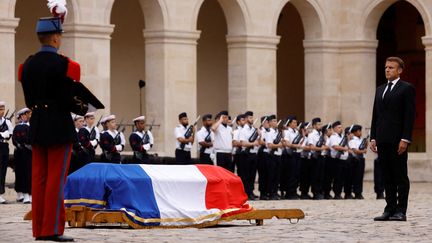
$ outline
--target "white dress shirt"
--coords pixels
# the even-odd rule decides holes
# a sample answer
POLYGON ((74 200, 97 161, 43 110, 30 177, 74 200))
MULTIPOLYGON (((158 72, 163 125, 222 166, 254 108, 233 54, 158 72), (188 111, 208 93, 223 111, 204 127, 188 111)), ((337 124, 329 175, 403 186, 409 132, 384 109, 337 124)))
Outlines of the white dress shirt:
MULTIPOLYGON (((204 142, 206 137, 207 137, 209 132, 210 130, 210 138, 212 143, 214 140, 214 134, 209 127, 209 131, 203 126, 198 132, 197 131, 196 137, 198 144, 198 149, 201 150, 201 145, 198 143, 203 142, 204 142)), ((212 154, 214 149, 212 148, 214 147, 209 147, 204 150, 204 153, 208 154, 212 154)))
MULTIPOLYGON (((186 127, 180 124, 179 124, 175 127, 175 131, 176 145, 176 149, 180 149, 181 151, 181 144, 178 140, 178 138, 185 138, 184 136, 189 126, 186 126, 186 127)), ((185 145, 183 150, 186 151, 190 151, 192 147, 192 143, 190 142, 186 144, 185 145)))
POLYGON ((226 125, 220 124, 214 133, 214 141, 213 146, 216 153, 231 153, 233 148, 232 144, 233 138, 232 128, 230 126, 226 125))

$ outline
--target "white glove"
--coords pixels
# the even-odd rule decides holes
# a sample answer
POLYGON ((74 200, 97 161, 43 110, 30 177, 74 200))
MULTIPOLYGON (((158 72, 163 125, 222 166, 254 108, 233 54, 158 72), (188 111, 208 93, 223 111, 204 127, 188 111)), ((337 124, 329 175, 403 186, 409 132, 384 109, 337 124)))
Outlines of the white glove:
POLYGON ((95 147, 97 144, 97 140, 91 140, 90 142, 93 147, 95 147))
POLYGON ((150 150, 151 146, 149 143, 147 144, 142 145, 143 149, 147 151, 150 150))
POLYGON ((6 139, 10 137, 10 135, 9 131, 4 131, 6 132, 1 132, 0 135, 4 138, 6 139))
POLYGON ((122 151, 122 145, 117 145, 115 146, 117 151, 120 152, 122 151))

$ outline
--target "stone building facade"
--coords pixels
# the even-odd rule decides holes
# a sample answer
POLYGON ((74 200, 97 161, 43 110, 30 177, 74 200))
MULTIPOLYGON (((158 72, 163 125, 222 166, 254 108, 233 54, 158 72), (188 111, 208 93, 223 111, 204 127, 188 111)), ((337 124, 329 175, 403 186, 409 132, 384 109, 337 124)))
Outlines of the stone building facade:
MULTIPOLYGON (((282 117, 293 113, 306 120, 319 116, 327 123, 339 119, 345 124, 358 123, 369 128, 375 88, 384 74, 382 59, 387 55, 399 55, 408 60, 408 75, 406 79, 413 79, 418 91, 418 116, 416 136, 420 142, 411 148, 411 165, 421 181, 431 174, 432 134, 432 100, 427 98, 432 96, 432 0, 159 0, 67 0, 69 13, 66 21, 62 52, 79 62, 82 68, 82 81, 100 97, 107 107, 101 114, 113 113, 129 121, 141 112, 159 125, 154 131, 156 138, 156 149, 160 155, 173 156, 175 146, 173 130, 177 123, 177 114, 185 110, 192 121, 199 114, 227 109, 232 115, 252 109, 258 115, 276 113, 282 117), (146 85, 141 91, 137 84, 140 79, 146 80, 146 85)), ((16 79, 17 67, 30 54, 37 51, 38 45, 34 32, 35 23, 38 17, 49 16, 45 0, 0 0, 0 97, 8 103, 8 107, 22 107, 24 103, 20 86, 16 79)))

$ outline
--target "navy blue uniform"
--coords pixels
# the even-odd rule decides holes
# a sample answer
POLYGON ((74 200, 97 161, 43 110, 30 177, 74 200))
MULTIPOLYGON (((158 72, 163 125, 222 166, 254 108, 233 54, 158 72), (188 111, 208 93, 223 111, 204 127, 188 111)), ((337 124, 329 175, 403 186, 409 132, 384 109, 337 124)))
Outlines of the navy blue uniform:
POLYGON ((29 129, 29 123, 21 123, 16 125, 13 131, 12 141, 15 147, 14 153, 15 171, 15 178, 16 176, 15 184, 15 188, 16 192, 26 193, 31 194, 31 170, 32 156, 32 148, 30 144, 29 129))

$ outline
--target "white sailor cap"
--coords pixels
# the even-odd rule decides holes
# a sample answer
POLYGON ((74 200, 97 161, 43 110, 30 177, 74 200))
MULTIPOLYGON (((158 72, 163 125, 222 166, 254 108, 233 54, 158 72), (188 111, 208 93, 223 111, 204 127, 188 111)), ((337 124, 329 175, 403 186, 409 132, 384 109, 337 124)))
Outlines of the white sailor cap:
POLYGON ((137 118, 133 119, 133 122, 142 121, 146 120, 145 119, 145 116, 138 116, 140 117, 135 117, 137 118))
POLYGON ((20 110, 16 113, 17 118, 19 118, 19 117, 27 112, 32 111, 28 108, 26 107, 20 110))
POLYGON ((6 102, 2 101, 0 101, 0 106, 5 106, 6 104, 6 102))
POLYGON ((104 118, 104 122, 108 122, 112 120, 116 119, 115 115, 109 115, 104 118))
POLYGON ((85 118, 84 117, 79 115, 75 115, 73 118, 74 121, 80 120, 85 118))
POLYGON ((95 116, 95 112, 89 112, 85 114, 84 117, 85 118, 93 116, 94 117, 95 116))

